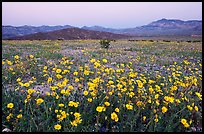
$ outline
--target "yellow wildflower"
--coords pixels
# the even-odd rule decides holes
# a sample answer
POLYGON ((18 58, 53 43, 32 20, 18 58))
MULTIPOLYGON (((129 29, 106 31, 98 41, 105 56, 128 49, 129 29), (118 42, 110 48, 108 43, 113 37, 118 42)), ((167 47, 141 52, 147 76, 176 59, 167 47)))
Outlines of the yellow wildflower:
POLYGON ((199 92, 195 92, 196 96, 197 95, 200 100, 202 100, 202 96, 199 92))
POLYGON ((73 106, 74 104, 74 102, 73 101, 69 101, 68 106, 73 106))
POLYGON ((33 55, 29 55, 29 56, 31 59, 35 57, 33 55))
POLYGON ((77 126, 77 124, 75 120, 74 121, 70 121, 71 125, 73 126, 77 126))
POLYGON ((18 115, 17 116, 18 119, 22 118, 22 114, 20 114, 18 115))
POLYGON ((138 85, 139 88, 143 88, 143 83, 141 82, 139 82, 138 85))
POLYGON ((173 103, 174 101, 174 97, 169 97, 169 102, 173 103))
POLYGON ((194 110, 192 109, 194 108, 189 105, 187 105, 187 107, 190 111, 194 110))
POLYGON ((12 65, 12 62, 8 60, 7 63, 8 65, 12 65))
POLYGON ((78 107, 79 102, 75 102, 74 105, 74 107, 78 107))
POLYGON ((15 59, 19 59, 19 56, 17 55, 14 56, 15 59))
POLYGON ((196 106, 194 107, 195 111, 198 111, 198 109, 199 111, 198 106, 196 106))
POLYGON ((126 104, 126 108, 129 110, 132 110, 133 108, 133 106, 129 104, 126 104))
POLYGON ((73 75, 78 75, 78 72, 74 72, 73 75))
POLYGON ((88 95, 88 91, 85 90, 83 93, 86 97, 88 95))
POLYGON ((98 106, 96 109, 96 111, 100 112, 104 111, 104 107, 102 106, 98 106))
POLYGON ((57 130, 60 130, 61 129, 61 125, 58 124, 53 127, 57 130))
POLYGON ((57 105, 60 107, 64 107, 64 104, 61 103, 57 105))
POLYGON ((155 97, 155 99, 158 99, 159 98, 159 94, 156 94, 155 97))
POLYGON ((36 104, 38 105, 42 103, 43 102, 45 101, 41 98, 40 98, 36 100, 36 104))
POLYGON ((60 92, 62 94, 66 94, 66 92, 63 88, 60 92))
POLYGON ((137 106, 141 106, 142 105, 142 101, 137 101, 136 104, 137 106))
POLYGON ((31 85, 28 83, 24 83, 24 85, 22 86, 28 87, 31 85))
POLYGON ((88 100, 87 98, 88 102, 92 102, 92 98, 88 98, 88 100))
POLYGON ((187 122, 187 120, 183 118, 182 117, 181 122, 182 124, 186 124, 187 122))
POLYGON ((118 122, 118 117, 116 113, 114 112, 112 113, 111 114, 111 119, 115 121, 116 122, 118 122))
POLYGON ((110 103, 109 102, 105 102, 103 103, 107 106, 110 106, 110 103))
POLYGON ((71 84, 70 86, 69 84, 68 89, 73 90, 74 88, 71 84))
POLYGON ((11 117, 9 116, 8 116, 5 118, 9 121, 11 117))
POLYGON ((164 106, 162 108, 162 113, 168 112, 167 111, 168 109, 164 106))
POLYGON ((80 118, 81 116, 81 114, 76 112, 74 114, 75 118, 80 118))
POLYGON ((75 82, 79 82, 79 78, 75 78, 75 82))
POLYGON ((186 123, 182 125, 185 125, 183 126, 187 128, 191 126, 187 123, 186 123))
POLYGON ((14 104, 13 103, 9 103, 8 105, 7 103, 7 108, 8 108, 12 109, 14 106, 14 104))
POLYGON ((57 73, 61 73, 62 70, 61 69, 57 69, 56 72, 57 73))
POLYGON ((119 112, 119 108, 115 108, 115 112, 119 113, 117 112, 119 112))
POLYGON ((58 94, 56 97, 56 99, 59 99, 60 98, 58 94))
POLYGON ((62 77, 62 75, 58 74, 55 76, 59 79, 63 78, 62 77))
POLYGON ((146 121, 146 116, 143 116, 143 121, 146 121))
POLYGON ((50 76, 47 81, 49 84, 52 80, 52 78, 50 76))
POLYGON ((93 63, 97 60, 94 59, 91 59, 90 62, 93 63))
POLYGON ((157 123, 158 122, 158 118, 156 118, 153 120, 157 123))
POLYGON ((101 60, 105 63, 107 63, 107 60, 105 59, 101 60))

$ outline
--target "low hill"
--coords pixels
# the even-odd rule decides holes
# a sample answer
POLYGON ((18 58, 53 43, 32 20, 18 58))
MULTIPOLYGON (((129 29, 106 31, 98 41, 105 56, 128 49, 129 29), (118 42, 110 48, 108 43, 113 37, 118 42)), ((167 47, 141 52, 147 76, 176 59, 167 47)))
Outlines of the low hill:
POLYGON ((47 25, 41 26, 30 26, 24 25, 26 26, 17 26, 19 27, 11 26, 2 26, 2 39, 5 39, 13 37, 26 35, 31 34, 32 34, 40 32, 48 32, 58 30, 69 28, 74 28, 74 27, 69 25, 61 26, 45 26, 47 25))
POLYGON ((58 30, 50 32, 46 32, 42 33, 43 32, 32 34, 27 35, 23 36, 19 36, 10 38, 8 39, 17 40, 55 40, 60 39, 69 40, 86 39, 126 39, 131 37, 131 36, 119 34, 117 34, 106 32, 94 31, 90 30, 86 30, 78 28, 68 28, 66 29, 58 30))

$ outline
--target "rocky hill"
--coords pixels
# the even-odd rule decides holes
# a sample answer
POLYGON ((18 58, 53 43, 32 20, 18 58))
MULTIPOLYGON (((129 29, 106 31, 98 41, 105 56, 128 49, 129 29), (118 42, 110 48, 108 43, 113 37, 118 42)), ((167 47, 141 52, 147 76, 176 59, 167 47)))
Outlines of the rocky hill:
POLYGON ((142 26, 140 27, 130 28, 120 29, 116 29, 106 28, 98 26, 88 27, 82 27, 83 29, 99 31, 111 32, 113 33, 130 35, 137 36, 168 36, 170 35, 175 36, 179 35, 180 36, 187 36, 198 35, 202 35, 202 21, 196 20, 184 21, 180 20, 168 19, 160 19, 162 20, 155 21, 147 25, 142 26))
POLYGON ((87 39, 126 39, 131 37, 132 36, 117 34, 115 34, 107 32, 94 31, 90 30, 86 30, 78 28, 69 28, 65 29, 59 30, 48 32, 41 33, 43 32, 32 34, 21 36, 9 38, 9 39, 18 40, 55 40, 59 39, 68 40, 87 39))
POLYGON ((74 27, 69 25, 61 26, 41 26, 37 27, 33 26, 29 26, 25 25, 26 26, 13 27, 15 26, 2 26, 2 39, 5 39, 13 37, 26 35, 40 32, 46 32, 58 30, 69 28, 73 28, 74 27))

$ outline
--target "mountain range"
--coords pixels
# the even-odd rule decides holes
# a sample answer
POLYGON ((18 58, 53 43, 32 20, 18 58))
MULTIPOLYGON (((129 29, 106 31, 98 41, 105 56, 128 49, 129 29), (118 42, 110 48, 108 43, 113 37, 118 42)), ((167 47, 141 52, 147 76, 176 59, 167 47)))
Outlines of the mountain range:
POLYGON ((118 39, 124 39, 132 37, 133 36, 118 34, 116 34, 108 32, 95 31, 82 29, 78 28, 67 28, 65 29, 52 31, 50 32, 41 32, 22 36, 12 37, 8 39, 19 40, 67 40, 90 39, 111 39, 109 40, 118 39))
POLYGON ((15 26, 2 26, 2 39, 4 39, 13 37, 26 35, 31 34, 42 32, 48 32, 52 31, 59 30, 67 28, 74 28, 74 27, 69 25, 61 26, 44 26, 46 25, 37 27, 33 26, 29 26, 25 25, 26 26, 13 27, 15 26))
POLYGON ((138 36, 202 36, 202 20, 193 20, 185 21, 173 19, 161 19, 139 27, 118 29, 101 27, 102 26, 94 26, 90 27, 84 26, 80 28, 68 25, 62 26, 41 26, 37 27, 31 26, 22 26, 18 27, 10 26, 2 26, 2 39, 14 39, 14 37, 19 39, 22 38, 33 38, 32 36, 38 37, 43 36, 43 40, 45 37, 49 39, 49 37, 52 39, 60 38, 69 39, 98 39, 100 34, 101 38, 115 37, 113 39, 123 38, 127 37, 138 36), (60 36, 56 34, 57 35, 53 35, 56 33, 61 33, 60 36), (102 33, 97 33, 100 32, 102 33))
POLYGON ((100 27, 100 26, 87 27, 85 26, 81 28, 83 29, 99 31, 111 32, 113 33, 130 35, 135 36, 159 36, 180 35, 185 36, 198 35, 202 35, 202 21, 196 20, 186 21, 178 20, 174 20, 160 19, 162 20, 155 21, 147 25, 145 25, 140 27, 121 29, 116 29, 100 27))

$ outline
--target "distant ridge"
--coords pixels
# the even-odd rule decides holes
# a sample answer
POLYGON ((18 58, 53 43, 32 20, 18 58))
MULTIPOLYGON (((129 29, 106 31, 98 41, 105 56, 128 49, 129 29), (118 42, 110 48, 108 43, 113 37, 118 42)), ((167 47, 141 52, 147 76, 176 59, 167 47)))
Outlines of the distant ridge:
POLYGON ((26 35, 40 32, 46 32, 58 30, 69 28, 74 28, 74 27, 69 25, 61 26, 44 26, 46 25, 36 27, 34 26, 29 26, 25 25, 23 26, 16 27, 12 26, 2 26, 2 39, 5 39, 13 37, 26 35))
MULTIPOLYGON (((111 28, 107 28, 100 26, 94 26, 90 27, 84 26, 79 29, 97 31, 104 32, 108 32, 116 34, 122 34, 134 36, 202 36, 202 20, 192 20, 186 21, 175 19, 166 19, 165 18, 152 22, 147 25, 139 26, 141 27, 129 28, 117 29, 111 28)), ((77 27, 72 26, 68 25, 64 25, 66 26, 41 26, 37 27, 31 26, 22 26, 18 27, 10 26, 2 26, 2 39, 7 39, 13 37, 20 36, 37 33, 42 32, 42 33, 47 32, 64 29, 69 28, 79 28, 77 27)))
POLYGON ((81 29, 79 28, 69 28, 65 29, 59 30, 49 32, 41 33, 43 32, 32 34, 21 36, 9 38, 9 39, 16 40, 55 40, 59 39, 68 40, 87 39, 124 39, 129 38, 132 36, 117 34, 115 34, 107 32, 94 31, 81 29))
POLYGON ((173 19, 164 19, 163 17, 163 19, 155 21, 147 25, 142 26, 133 28, 117 29, 106 28, 97 26, 89 27, 82 27, 83 29, 99 31, 107 31, 109 32, 123 34, 135 36, 186 36, 201 35, 202 37, 202 21, 200 20, 193 20, 185 21, 173 19))

